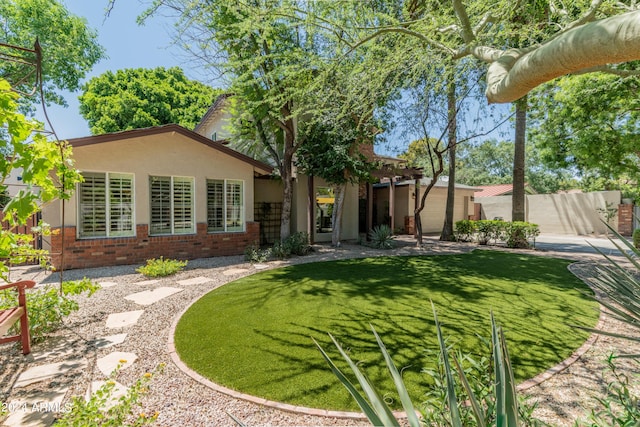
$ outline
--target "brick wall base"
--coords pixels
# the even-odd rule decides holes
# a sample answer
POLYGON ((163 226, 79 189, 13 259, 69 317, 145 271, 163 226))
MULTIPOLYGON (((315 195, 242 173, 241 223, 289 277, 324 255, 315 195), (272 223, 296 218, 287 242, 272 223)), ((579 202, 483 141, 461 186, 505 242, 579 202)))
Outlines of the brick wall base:
POLYGON ((135 237, 102 238, 88 239, 77 239, 76 226, 65 227, 64 234, 64 265, 62 265, 60 253, 63 244, 63 240, 59 228, 51 237, 51 245, 52 263, 55 268, 73 269, 144 263, 148 259, 162 257, 184 260, 192 259, 243 254, 246 248, 251 244, 259 241, 259 222, 248 222, 246 226, 246 232, 228 233, 207 233, 207 224, 197 224, 197 233, 188 235, 154 236, 148 236, 148 225, 137 225, 135 237))
POLYGON ((633 212, 634 204, 622 204, 618 206, 618 231, 621 235, 626 236, 631 236, 633 231, 633 212))

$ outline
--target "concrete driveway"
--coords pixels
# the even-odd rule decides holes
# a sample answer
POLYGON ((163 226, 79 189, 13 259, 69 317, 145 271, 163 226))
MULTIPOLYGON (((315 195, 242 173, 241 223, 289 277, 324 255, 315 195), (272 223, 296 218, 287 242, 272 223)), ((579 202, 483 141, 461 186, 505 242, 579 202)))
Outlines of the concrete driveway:
MULTIPOLYGON (((598 252, 590 245, 593 245, 607 255, 617 255, 619 253, 612 241, 604 236, 595 237, 591 236, 555 235, 545 234, 537 237, 535 241, 535 250, 574 253, 596 254, 598 252)), ((624 244, 617 239, 613 240, 620 246, 625 247, 624 244)))

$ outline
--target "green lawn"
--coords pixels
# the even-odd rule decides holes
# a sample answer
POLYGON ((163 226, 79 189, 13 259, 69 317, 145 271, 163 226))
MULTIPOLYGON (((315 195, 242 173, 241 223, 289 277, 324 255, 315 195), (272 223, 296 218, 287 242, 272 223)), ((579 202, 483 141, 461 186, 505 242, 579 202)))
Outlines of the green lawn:
POLYGON ((491 309, 505 330, 517 381, 524 381, 568 357, 589 335, 568 325, 595 326, 598 316, 597 303, 582 293, 589 289, 566 269, 569 261, 494 251, 477 250, 469 254, 414 257, 388 257, 311 263, 262 272, 228 284, 204 296, 187 311, 177 326, 175 341, 180 358, 194 370, 217 383, 249 394, 287 403, 327 409, 358 409, 348 394, 334 377, 312 341, 312 336, 335 354, 326 333, 334 334, 355 360, 362 361, 370 378, 383 390, 390 391, 394 388, 383 369, 384 363, 369 328, 371 323, 381 335, 399 368, 403 367, 405 379, 416 402, 420 402, 428 378, 420 369, 434 366, 434 352, 438 350, 430 300, 435 304, 445 333, 453 344, 469 353, 490 355, 478 334, 484 338, 490 337, 489 317, 491 309))

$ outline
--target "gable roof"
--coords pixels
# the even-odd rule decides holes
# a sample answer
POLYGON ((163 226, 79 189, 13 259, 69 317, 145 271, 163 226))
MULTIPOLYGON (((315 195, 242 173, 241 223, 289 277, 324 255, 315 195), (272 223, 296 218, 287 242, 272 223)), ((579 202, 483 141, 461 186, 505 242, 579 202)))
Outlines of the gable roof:
POLYGON ((79 147, 116 141, 121 140, 175 132, 193 140, 251 165, 259 172, 263 175, 270 175, 273 171, 273 167, 230 148, 220 142, 211 140, 197 133, 176 124, 170 124, 158 126, 117 132, 79 138, 69 139, 68 142, 72 147, 79 147))
MULTIPOLYGON (((474 197, 488 197, 504 195, 513 195, 513 184, 496 184, 498 185, 478 186, 476 187, 481 190, 474 193, 474 197)), ((525 194, 536 194, 535 190, 534 190, 527 184, 525 184, 525 194)))
POLYGON ((205 126, 210 119, 219 111, 223 108, 225 103, 226 99, 232 96, 232 94, 227 93, 219 95, 194 129, 194 132, 199 133, 200 129, 205 126))

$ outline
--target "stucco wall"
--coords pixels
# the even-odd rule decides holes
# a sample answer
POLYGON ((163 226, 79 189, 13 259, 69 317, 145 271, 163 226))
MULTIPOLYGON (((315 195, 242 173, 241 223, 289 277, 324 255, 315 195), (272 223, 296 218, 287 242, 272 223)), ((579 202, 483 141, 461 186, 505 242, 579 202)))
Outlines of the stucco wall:
MULTIPOLYGON (((447 187, 434 187, 430 191, 425 202, 425 206, 421 214, 421 218, 423 233, 439 233, 442 229, 445 217, 447 194, 447 187)), ((405 216, 412 216, 415 208, 415 186, 412 184, 395 187, 394 224, 394 230, 405 232, 405 216)), ((458 188, 455 193, 454 214, 454 222, 459 220, 466 219, 473 214, 473 207, 470 201, 474 191, 458 188)), ((376 223, 381 225, 388 214, 389 188, 376 188, 376 223)))
MULTIPOLYGON (((245 221, 253 221, 254 180, 252 166, 180 134, 171 133, 114 141, 106 143, 75 147, 73 153, 76 169, 88 172, 134 173, 135 224, 149 224, 149 176, 170 176, 193 177, 195 181, 195 210, 197 223, 206 223, 206 179, 224 179, 243 180, 244 186, 245 221)), ((47 207, 43 212, 43 218, 54 227, 60 226, 60 203, 47 207)), ((75 195, 65 205, 65 226, 76 226, 77 208, 75 195)))
POLYGON ((220 109, 210 119, 199 128, 197 132, 201 135, 205 136, 206 138, 213 139, 213 134, 216 133, 216 140, 228 139, 230 135, 228 128, 231 115, 226 110, 220 109))
MULTIPOLYGON (((609 206, 617 209, 622 194, 618 191, 606 191, 603 192, 560 194, 527 195, 525 207, 526 221, 538 224, 542 233, 583 235, 598 234, 605 234, 607 230, 601 220, 605 216, 597 210, 604 210, 609 206)), ((501 217, 505 220, 511 220, 511 196, 496 196, 492 197, 475 198, 476 203, 482 204, 482 219, 492 219, 496 217, 501 217)), ((609 223, 615 228, 617 227, 617 214, 609 223)))

